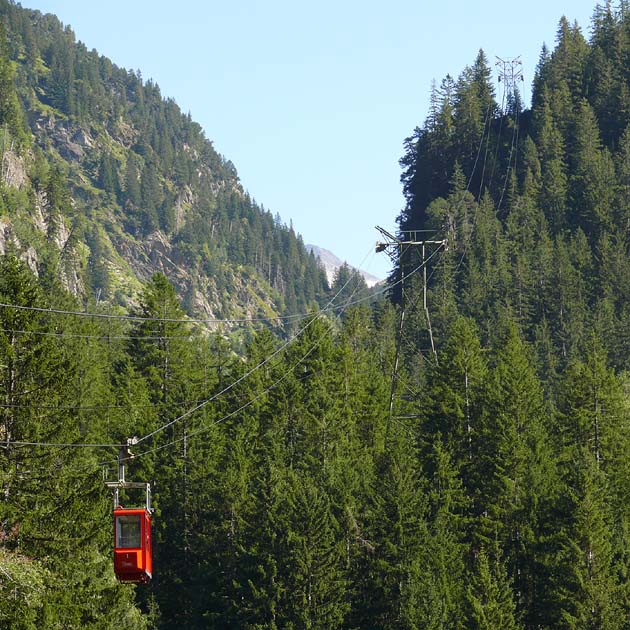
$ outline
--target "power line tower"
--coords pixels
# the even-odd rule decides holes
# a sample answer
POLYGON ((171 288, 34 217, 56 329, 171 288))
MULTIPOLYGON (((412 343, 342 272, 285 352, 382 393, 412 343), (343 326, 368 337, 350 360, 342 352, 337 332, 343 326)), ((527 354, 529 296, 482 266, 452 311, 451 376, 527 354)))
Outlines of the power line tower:
POLYGON ((522 69, 522 61, 519 54, 519 56, 512 59, 503 59, 497 56, 495 66, 499 67, 498 74, 498 81, 504 85, 504 104, 506 101, 505 95, 509 96, 514 94, 517 81, 524 82, 524 77, 522 69))
POLYGON ((389 405, 390 419, 393 415, 394 398, 397 384, 401 345, 406 313, 406 303, 405 282, 406 278, 405 269, 402 258, 404 253, 411 247, 421 247, 422 262, 418 269, 422 267, 423 275, 423 305, 432 351, 437 364, 438 359, 434 343, 430 317, 427 302, 427 261, 426 252, 428 247, 447 248, 447 239, 437 240, 420 240, 419 235, 425 230, 403 231, 407 238, 403 239, 397 238, 377 225, 376 228, 385 239, 376 243, 376 253, 385 251, 394 263, 398 260, 401 276, 400 280, 401 288, 401 295, 400 314, 393 370, 389 405))
MULTIPOLYGON (((496 210, 498 214, 507 189, 511 173, 515 173, 518 153, 519 118, 521 105, 516 83, 524 81, 521 58, 519 56, 511 59, 503 59, 497 56, 495 66, 499 67, 498 76, 498 81, 503 84, 503 90, 501 118, 501 123, 499 127, 499 137, 501 132, 504 117, 508 122, 511 117, 512 135, 506 171, 500 197, 498 201, 496 210), (512 168, 512 159, 514 155, 514 165, 512 168)), ((497 151, 495 155, 495 160, 498 155, 499 143, 497 143, 497 151)))

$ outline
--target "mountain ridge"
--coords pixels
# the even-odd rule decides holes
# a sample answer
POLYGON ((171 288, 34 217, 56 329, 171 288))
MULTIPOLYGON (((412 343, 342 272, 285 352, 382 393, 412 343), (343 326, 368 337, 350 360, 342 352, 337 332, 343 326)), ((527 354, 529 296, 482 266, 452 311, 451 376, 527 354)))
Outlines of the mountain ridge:
POLYGON ((306 251, 301 236, 250 198, 243 188, 233 163, 217 153, 199 125, 182 113, 173 99, 163 99, 158 84, 142 80, 140 73, 124 70, 75 39, 73 31, 56 18, 1 0, 0 11, 7 33, 7 84, 16 94, 15 124, 5 131, 2 179, 13 195, 24 199, 4 216, 10 240, 35 272, 56 267, 66 288, 85 299, 97 299, 121 305, 133 305, 143 283, 154 273, 163 271, 174 285, 189 314, 209 318, 269 317, 308 310, 323 302, 328 289, 326 278, 316 259, 306 251))
POLYGON ((365 281, 369 289, 383 281, 366 271, 356 268, 340 258, 331 251, 313 244, 306 243, 305 247, 309 253, 313 253, 316 258, 321 262, 325 271, 329 285, 332 286, 337 272, 340 267, 345 264, 351 269, 359 272, 365 281))

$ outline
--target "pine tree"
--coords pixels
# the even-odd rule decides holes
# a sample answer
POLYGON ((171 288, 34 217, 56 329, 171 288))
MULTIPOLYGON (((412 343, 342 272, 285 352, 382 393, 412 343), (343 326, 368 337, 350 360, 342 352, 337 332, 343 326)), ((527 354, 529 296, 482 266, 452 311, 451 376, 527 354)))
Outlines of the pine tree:
POLYGON ((479 509, 480 521, 475 535, 487 545, 496 538, 504 554, 508 573, 520 597, 515 601, 519 615, 524 615, 528 624, 543 623, 549 612, 545 603, 548 592, 547 576, 552 570, 554 559, 548 555, 546 542, 552 528, 547 519, 558 489, 554 463, 543 419, 545 411, 541 387, 532 365, 529 353, 513 324, 508 324, 507 334, 499 351, 491 385, 487 424, 483 431, 484 458, 488 481, 480 488, 479 509))
POLYGON ((566 173, 565 142, 553 115, 548 90, 543 87, 539 104, 535 106, 533 111, 535 127, 537 136, 536 140, 540 159, 542 179, 539 196, 539 203, 554 233, 559 233, 567 224, 566 208, 568 189, 568 181, 566 173))
MULTIPOLYGON (((7 38, 4 25, 0 24, 0 126, 6 130, 8 130, 13 138, 17 139, 20 144, 25 143, 27 139, 27 135, 24 128, 23 115, 17 96, 14 80, 14 75, 8 52, 7 38)), ((10 141, 6 136, 3 140, 3 150, 9 146, 10 141)))
POLYGON ((583 230, 595 239, 602 231, 611 228, 612 218, 610 209, 614 187, 614 167, 609 152, 601 147, 598 125, 591 108, 587 102, 583 101, 576 118, 574 148, 572 152, 572 170, 574 174, 571 179, 571 195, 577 216, 573 219, 583 230))
POLYGON ((498 556, 499 552, 495 547, 490 555, 485 548, 481 548, 476 555, 475 570, 471 577, 467 592, 467 596, 470 609, 468 627, 477 630, 515 630, 521 626, 516 622, 515 609, 512 592, 507 574, 503 565, 498 556))
POLYGON ((130 153, 127 158, 125 173, 125 183, 124 190, 125 198, 135 206, 138 207, 141 202, 141 197, 138 170, 136 164, 136 160, 134 155, 130 153))
POLYGON ((422 600, 425 595, 421 578, 422 568, 422 551, 427 539, 426 511, 427 507, 422 480, 408 432, 398 425, 392 423, 386 449, 377 459, 376 479, 370 500, 370 519, 366 537, 374 548, 373 553, 366 549, 368 564, 364 587, 369 594, 366 598, 369 602, 358 618, 359 628, 370 623, 376 627, 407 628, 418 624, 422 600))
POLYGON ((475 325, 471 320, 459 317, 447 333, 447 340, 440 354, 440 364, 429 372, 426 400, 422 406, 425 410, 426 418, 422 428, 422 438, 427 440, 431 449, 434 440, 439 434, 454 457, 454 464, 459 470, 469 491, 482 482, 480 478, 480 443, 483 419, 483 412, 480 404, 487 375, 487 371, 475 325))
POLYGON ((586 449, 578 447, 573 451, 574 459, 566 466, 571 477, 569 482, 570 512, 570 526, 562 555, 566 568, 562 574, 565 579, 560 583, 562 626, 568 628, 621 628, 625 626, 625 619, 621 612, 621 592, 611 537, 611 516, 605 501, 606 485, 605 479, 594 458, 586 449))
POLYGON ((328 496, 316 486, 312 478, 289 474, 287 491, 289 526, 284 543, 283 557, 287 560, 286 592, 283 608, 286 612, 285 619, 279 618, 279 625, 305 629, 341 628, 347 609, 345 598, 345 579, 343 567, 343 546, 336 521, 332 516, 328 496))
POLYGON ((443 448, 439 433, 435 440, 431 458, 434 463, 432 473, 429 479, 429 534, 420 559, 420 590, 422 594, 420 601, 418 620, 433 628, 456 628, 463 627, 462 613, 465 609, 466 553, 469 542, 468 538, 470 506, 470 494, 465 492, 460 473, 448 448, 443 448))
POLYGON ((115 195, 118 195, 120 191, 120 185, 118 179, 117 169, 115 160, 108 154, 106 153, 102 155, 99 171, 99 184, 104 190, 115 195))

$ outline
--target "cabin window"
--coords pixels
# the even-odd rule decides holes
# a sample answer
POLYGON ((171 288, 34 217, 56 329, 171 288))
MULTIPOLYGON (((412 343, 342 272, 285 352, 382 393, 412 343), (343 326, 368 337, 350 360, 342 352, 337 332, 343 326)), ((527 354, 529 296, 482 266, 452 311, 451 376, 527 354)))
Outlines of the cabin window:
POLYGON ((141 548, 141 515, 122 515, 116 517, 116 548, 141 548))

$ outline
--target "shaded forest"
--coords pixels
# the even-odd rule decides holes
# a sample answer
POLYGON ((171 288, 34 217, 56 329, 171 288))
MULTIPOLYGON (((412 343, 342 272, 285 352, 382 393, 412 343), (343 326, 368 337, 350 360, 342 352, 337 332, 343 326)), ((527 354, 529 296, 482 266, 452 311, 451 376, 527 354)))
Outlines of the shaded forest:
MULTIPOLYGON (((188 319, 181 297, 163 273, 144 281, 135 307, 123 311, 101 301, 85 312, 80 298, 67 292, 54 266, 35 276, 19 250, 8 246, 0 266, 0 623, 11 628, 45 628, 448 629, 623 629, 630 621, 630 379, 628 373, 630 266, 630 7, 626 1, 595 8, 588 40, 578 26, 560 19, 554 50, 542 49, 529 110, 515 88, 498 93, 484 52, 458 76, 434 86, 428 119, 406 140, 401 165, 406 204, 399 217, 400 238, 420 233, 449 242, 426 262, 428 310, 422 306, 422 260, 418 248, 401 247, 388 287, 388 299, 372 303, 347 269, 319 311, 296 319, 293 336, 279 338, 272 327, 247 321, 238 347, 223 330, 212 332, 188 319), (146 586, 119 585, 112 571, 111 498, 102 481, 115 475, 116 445, 133 434, 141 438, 129 463, 129 478, 152 481, 154 497, 154 579, 146 586), (436 347, 431 350, 427 311, 436 347)), ((0 121, 25 148, 32 141, 13 79, 14 64, 0 64, 0 121)), ((9 213, 16 191, 4 181, 1 190, 9 213)))

